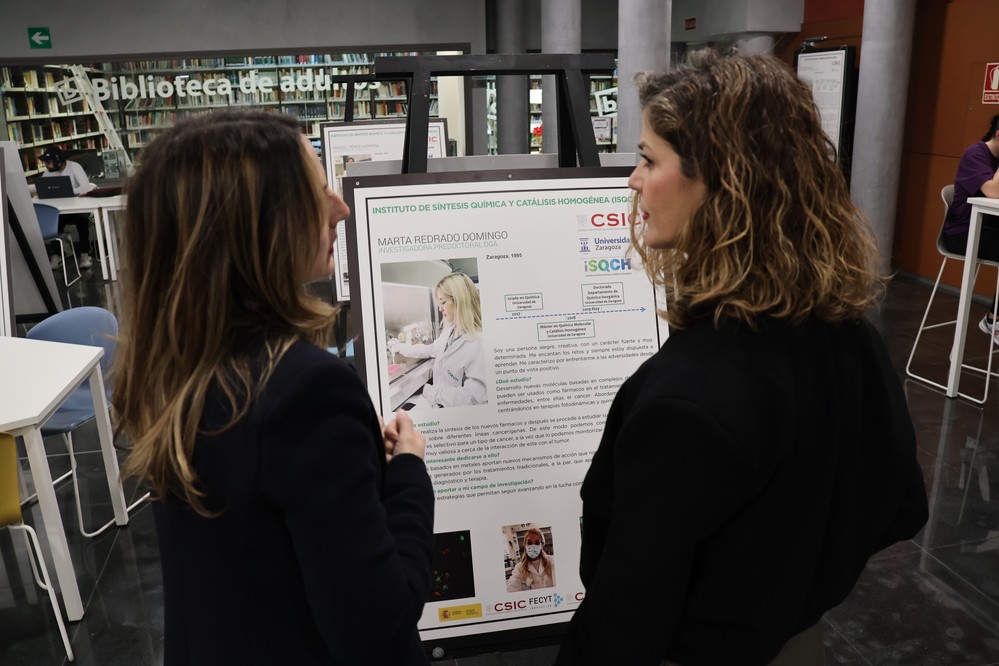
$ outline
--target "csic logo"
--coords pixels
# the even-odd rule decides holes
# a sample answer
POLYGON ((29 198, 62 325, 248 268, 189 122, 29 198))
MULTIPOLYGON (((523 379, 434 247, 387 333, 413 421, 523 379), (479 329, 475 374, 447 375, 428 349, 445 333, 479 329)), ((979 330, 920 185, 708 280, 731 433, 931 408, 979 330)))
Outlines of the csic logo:
POLYGON ((591 242, 589 238, 582 237, 579 238, 580 244, 580 253, 589 253, 590 251, 589 243, 591 242))
POLYGON ((495 604, 493 609, 496 613, 502 612, 520 610, 526 609, 528 606, 527 600, 521 599, 522 600, 513 601, 499 602, 495 604))
POLYGON ((627 226, 632 216, 628 212, 615 213, 597 213, 592 215, 589 220, 590 226, 596 228, 619 228, 627 226))
POLYGON ((554 595, 554 607, 556 608, 562 603, 566 600, 556 592, 554 595))

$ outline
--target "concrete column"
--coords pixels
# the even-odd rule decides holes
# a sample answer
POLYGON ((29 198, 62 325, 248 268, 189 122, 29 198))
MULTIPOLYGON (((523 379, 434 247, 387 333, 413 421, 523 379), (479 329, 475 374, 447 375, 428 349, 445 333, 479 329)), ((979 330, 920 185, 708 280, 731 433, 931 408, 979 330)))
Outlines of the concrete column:
MULTIPOLYGON (((496 76, 498 154, 527 154, 529 150, 529 80, 527 75, 521 76, 496 76)), ((497 36, 497 51, 502 54, 521 54, 526 52, 526 14, 523 0, 496 0, 497 36)))
POLYGON ((874 231, 879 247, 879 270, 886 275, 890 272, 903 139, 904 121, 916 0, 879 0, 865 3, 852 163, 851 194, 854 201, 866 216, 874 231))
POLYGON ((634 75, 640 71, 669 68, 670 57, 672 0, 619 0, 618 65, 618 129, 617 152, 631 153, 636 152, 641 128, 641 110, 634 82, 634 75))
POLYGON ((737 39, 735 45, 739 53, 744 55, 763 54, 765 55, 772 54, 775 42, 774 38, 772 34, 760 33, 762 34, 746 34, 737 39))
MULTIPOLYGON (((541 8, 542 52, 546 54, 581 53, 581 0, 541 0, 541 8)), ((544 153, 558 153, 557 128, 557 89, 555 76, 544 76, 542 84, 542 144, 544 153)))

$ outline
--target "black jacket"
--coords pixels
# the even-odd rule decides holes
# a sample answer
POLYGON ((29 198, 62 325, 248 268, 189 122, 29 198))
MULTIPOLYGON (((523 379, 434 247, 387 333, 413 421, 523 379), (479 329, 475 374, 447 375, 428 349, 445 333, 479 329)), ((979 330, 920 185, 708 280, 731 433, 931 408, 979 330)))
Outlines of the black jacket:
MULTIPOLYGON (((206 519, 173 499, 155 506, 164 577, 166 664, 427 664, 416 629, 429 590, 433 513, 431 482, 420 458, 401 454, 387 465, 375 411, 360 379, 343 361, 312 345, 299 342, 286 353, 247 417, 218 436, 198 436, 193 461, 209 508, 222 513, 206 519)), ((226 421, 227 409, 217 390, 208 399, 203 425, 213 427, 226 421)))
POLYGON ((894 542, 914 536, 928 518, 925 488, 915 454, 915 437, 902 390, 881 338, 867 321, 830 325, 812 321, 798 328, 765 320, 759 332, 729 321, 716 330, 709 320, 678 332, 623 385, 611 407, 605 431, 581 490, 584 505, 581 573, 587 594, 570 624, 557 664, 659 664, 664 657, 686 666, 767 664, 791 636, 816 623, 825 611, 845 599, 872 554, 894 542))

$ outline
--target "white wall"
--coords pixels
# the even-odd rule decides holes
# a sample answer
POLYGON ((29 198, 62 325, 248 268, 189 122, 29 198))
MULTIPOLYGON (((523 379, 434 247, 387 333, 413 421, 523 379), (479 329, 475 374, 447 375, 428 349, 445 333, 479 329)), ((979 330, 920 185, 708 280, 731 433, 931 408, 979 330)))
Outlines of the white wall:
POLYGON ((799 32, 803 16, 803 0, 673 0, 671 37, 673 42, 704 42, 746 33, 764 33, 799 32), (686 19, 696 19, 696 29, 686 30, 686 19))

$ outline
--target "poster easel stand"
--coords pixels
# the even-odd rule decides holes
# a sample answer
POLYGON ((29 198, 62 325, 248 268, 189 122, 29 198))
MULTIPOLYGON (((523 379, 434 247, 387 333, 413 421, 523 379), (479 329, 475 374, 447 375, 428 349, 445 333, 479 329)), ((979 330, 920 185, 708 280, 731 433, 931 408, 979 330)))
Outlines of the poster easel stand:
POLYGON ((526 75, 534 74, 555 75, 557 81, 558 167, 600 167, 599 155, 590 119, 588 77, 592 74, 612 72, 615 68, 614 56, 610 54, 502 54, 498 55, 412 56, 377 57, 374 66, 376 78, 408 80, 407 92, 409 107, 402 173, 427 173, 426 149, 430 108, 431 76, 526 75))
MULTIPOLYGON (((427 148, 431 88, 431 77, 440 76, 527 75, 531 74, 554 75, 557 81, 558 154, 557 169, 571 168, 578 173, 584 168, 599 168, 601 164, 589 111, 589 75, 614 71, 614 57, 607 54, 567 55, 483 55, 380 57, 375 60, 375 75, 378 79, 406 81, 409 108, 401 174, 428 174, 427 148)), ((544 621, 534 625, 522 624, 516 627, 490 630, 484 627, 473 633, 454 636, 422 637, 428 656, 434 661, 474 655, 489 651, 532 648, 557 644, 565 631, 566 621, 544 621)), ((361 312, 361 289, 351 289, 353 312, 361 312)), ((359 369, 364 367, 364 341, 354 350, 359 369)), ((355 245, 350 260, 358 267, 358 253, 355 245)), ((475 169, 462 161, 462 169, 475 169)), ((489 618, 482 623, 487 626, 496 619, 489 618)), ((438 173, 414 179, 438 177, 438 173)))

